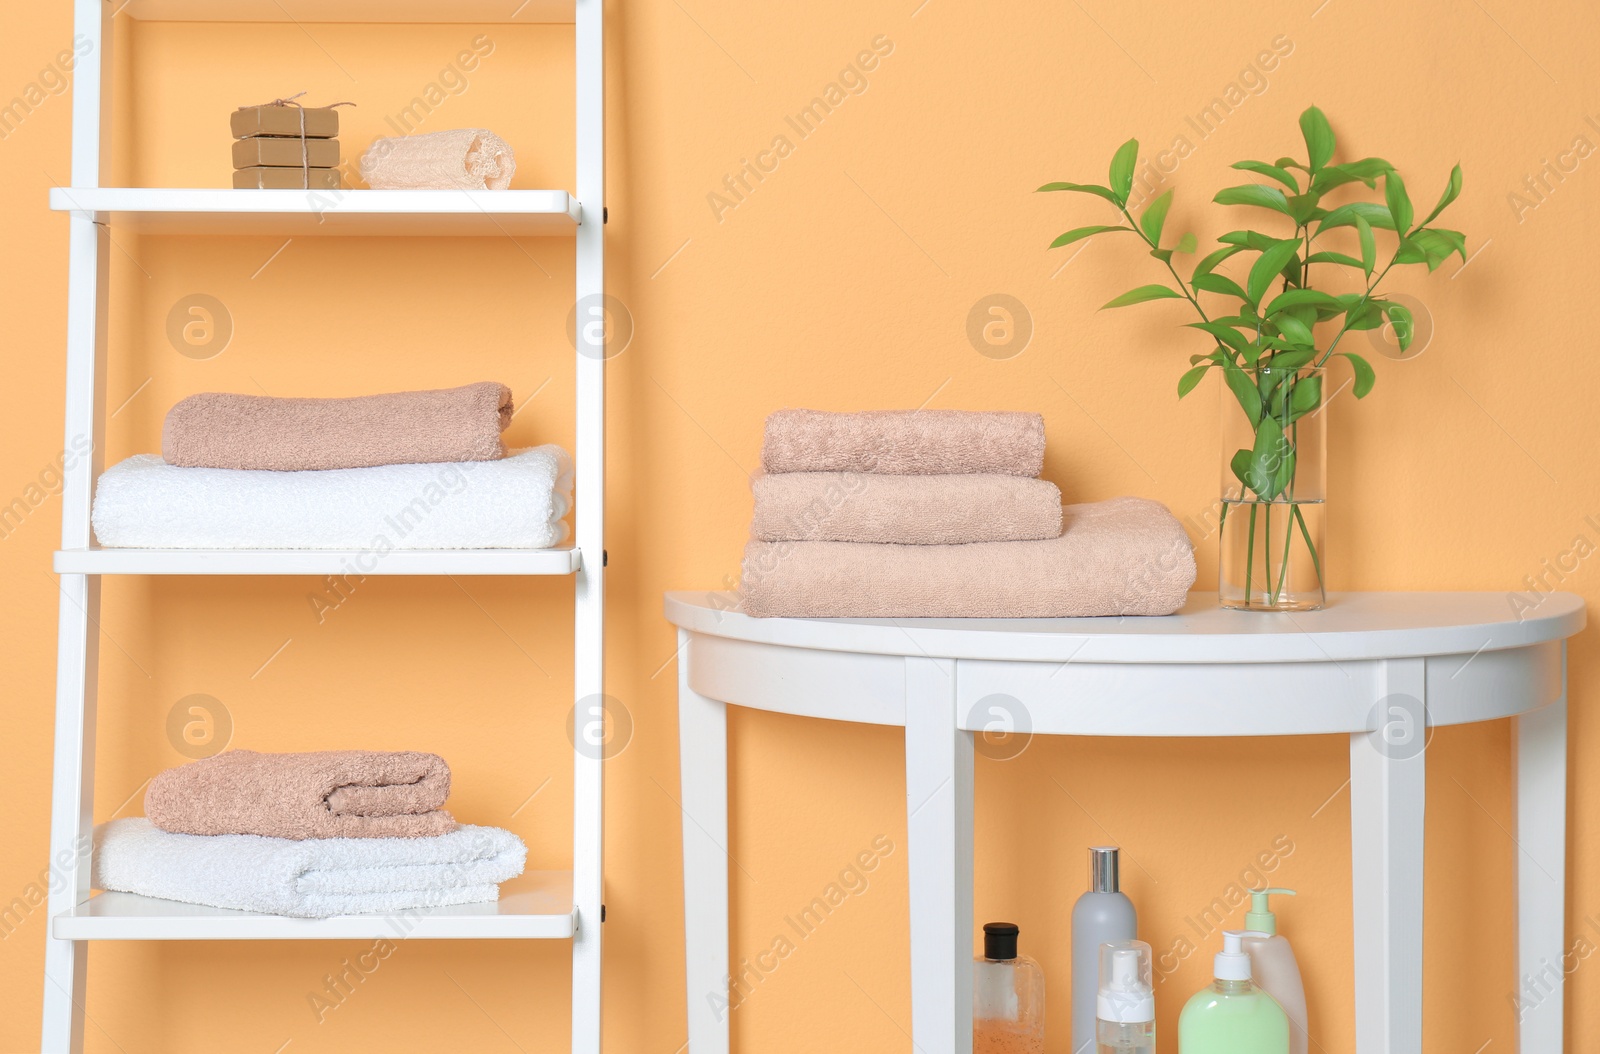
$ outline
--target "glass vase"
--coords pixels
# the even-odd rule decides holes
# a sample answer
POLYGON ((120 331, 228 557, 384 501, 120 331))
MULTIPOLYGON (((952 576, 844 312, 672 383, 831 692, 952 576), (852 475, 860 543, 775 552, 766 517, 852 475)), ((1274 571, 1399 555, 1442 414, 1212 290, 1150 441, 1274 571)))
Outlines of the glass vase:
POLYGON ((1219 599, 1223 608, 1266 611, 1303 611, 1321 608, 1326 601, 1324 540, 1327 400, 1331 395, 1323 368, 1266 366, 1234 370, 1222 388, 1222 509, 1220 530, 1219 599))

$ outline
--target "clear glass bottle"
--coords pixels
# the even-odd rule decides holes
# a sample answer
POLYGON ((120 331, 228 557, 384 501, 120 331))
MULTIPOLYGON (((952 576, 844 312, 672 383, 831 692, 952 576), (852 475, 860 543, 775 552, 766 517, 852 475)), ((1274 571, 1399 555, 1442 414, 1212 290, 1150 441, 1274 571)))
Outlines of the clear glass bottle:
POLYGON ((1099 958, 1099 983, 1096 1018, 1096 1054, 1155 1054, 1155 1010, 1152 975, 1152 950, 1147 943, 1136 940, 1102 943, 1099 958))
POLYGON ((1044 974, 1038 962, 1017 953, 1019 928, 1011 923, 989 923, 984 925, 984 954, 975 961, 973 990, 974 1054, 1045 1054, 1044 974))

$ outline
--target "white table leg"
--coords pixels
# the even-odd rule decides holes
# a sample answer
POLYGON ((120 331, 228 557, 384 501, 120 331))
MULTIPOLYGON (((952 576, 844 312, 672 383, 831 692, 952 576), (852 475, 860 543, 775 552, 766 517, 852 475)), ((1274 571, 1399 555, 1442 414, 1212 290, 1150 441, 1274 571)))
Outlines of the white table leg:
POLYGON ((916 1054, 972 1054, 972 1026, 974 743, 972 733, 957 729, 955 661, 908 657, 906 661, 906 768, 911 956, 912 1034, 916 1054))
POLYGON ((1516 767, 1515 808, 1519 1023, 1519 1054, 1560 1054, 1563 1048, 1565 953, 1565 863, 1567 771, 1567 706, 1564 688, 1562 697, 1550 705, 1517 717, 1514 721, 1516 767))
POLYGON ((679 694, 680 775, 684 880, 688 1054, 729 1054, 729 870, 727 816, 727 759, 726 704, 696 694, 689 685, 692 650, 687 645, 688 633, 679 630, 679 694))
POLYGON ((1382 705, 1376 730, 1351 735, 1351 795, 1356 1033, 1356 1054, 1416 1054, 1422 1047, 1423 891, 1425 783, 1424 659, 1383 660, 1380 679, 1382 705))

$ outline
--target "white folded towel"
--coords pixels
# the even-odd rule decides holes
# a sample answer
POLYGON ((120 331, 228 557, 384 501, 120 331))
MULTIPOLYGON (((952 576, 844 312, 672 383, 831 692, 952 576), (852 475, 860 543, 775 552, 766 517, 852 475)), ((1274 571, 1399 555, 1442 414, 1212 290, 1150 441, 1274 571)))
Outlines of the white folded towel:
POLYGON ((522 873, 527 849, 515 834, 498 828, 464 825, 446 835, 416 838, 347 838, 294 840, 247 835, 189 835, 163 831, 141 816, 107 822, 96 828, 91 884, 96 888, 217 907, 310 918, 349 914, 390 913, 416 908, 496 901, 499 884, 522 873))
POLYGON ((91 521, 99 544, 108 547, 204 549, 427 549, 546 548, 561 544, 569 534, 563 519, 570 509, 573 472, 571 457, 559 446, 549 445, 516 452, 501 460, 435 464, 405 464, 329 470, 277 471, 174 467, 155 455, 135 455, 102 472, 97 483, 91 521))

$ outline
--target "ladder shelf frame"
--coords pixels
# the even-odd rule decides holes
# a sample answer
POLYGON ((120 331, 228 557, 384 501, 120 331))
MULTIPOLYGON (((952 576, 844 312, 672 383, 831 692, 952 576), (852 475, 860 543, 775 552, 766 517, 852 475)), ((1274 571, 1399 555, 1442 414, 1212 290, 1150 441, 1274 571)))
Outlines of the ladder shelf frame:
MULTIPOLYGON (((63 880, 50 884, 41 1049, 49 1054, 82 1054, 89 942, 104 939, 325 939, 378 929, 400 916, 348 916, 319 922, 207 910, 161 909, 163 902, 117 895, 142 910, 97 912, 90 887, 101 579, 104 574, 299 574, 350 555, 297 550, 245 553, 108 550, 94 544, 91 523, 93 488, 103 468, 110 225, 118 216, 72 204, 105 198, 100 179, 108 136, 113 0, 72 0, 75 38, 89 41, 89 52, 76 69, 72 108, 71 186, 52 193, 54 206, 68 213, 69 248, 64 449, 77 450, 87 438, 91 454, 65 467, 62 494, 62 545, 55 557, 60 589, 49 865, 63 880)), ((570 939, 572 956, 571 1049, 575 1054, 599 1054, 601 1049, 604 750, 590 749, 584 731, 604 722, 604 525, 605 355, 577 341, 574 534, 570 548, 548 552, 471 550, 404 553, 378 569, 377 574, 559 574, 574 578, 574 659, 573 834, 569 897, 564 896, 566 873, 528 873, 541 890, 524 895, 546 911, 508 916, 455 908, 405 917, 415 936, 451 939, 570 939)), ((526 212, 547 214, 550 231, 574 237, 576 306, 604 304, 604 0, 571 0, 574 37, 576 184, 571 204, 530 191, 505 202, 533 202, 526 212)), ((438 209, 419 197, 415 208, 391 208, 399 234, 433 234, 459 216, 463 234, 482 234, 482 205, 438 209)), ((242 199, 241 215, 261 212, 248 206, 260 197, 242 199)), ((384 208, 362 222, 382 223, 384 208)))

